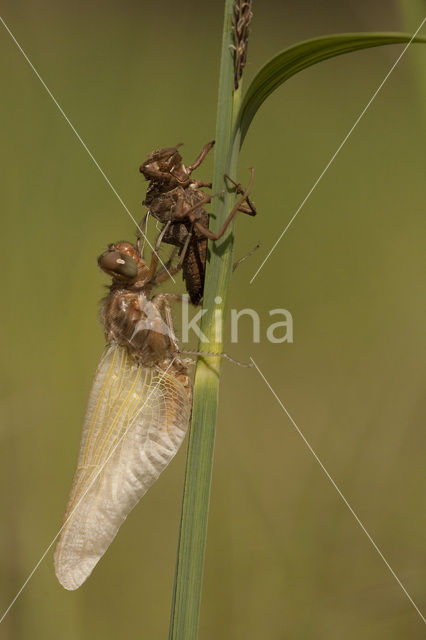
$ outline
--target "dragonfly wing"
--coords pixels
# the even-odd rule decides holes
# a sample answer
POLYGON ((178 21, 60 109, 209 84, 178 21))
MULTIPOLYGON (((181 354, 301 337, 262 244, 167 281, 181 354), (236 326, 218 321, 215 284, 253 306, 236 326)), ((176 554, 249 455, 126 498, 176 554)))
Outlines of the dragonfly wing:
POLYGON ((184 438, 189 422, 191 410, 190 391, 174 375, 136 365, 125 349, 111 344, 105 351, 98 367, 89 400, 80 447, 79 459, 63 524, 54 555, 55 569, 59 581, 66 589, 75 590, 85 581, 112 541, 125 518, 173 458, 184 438))

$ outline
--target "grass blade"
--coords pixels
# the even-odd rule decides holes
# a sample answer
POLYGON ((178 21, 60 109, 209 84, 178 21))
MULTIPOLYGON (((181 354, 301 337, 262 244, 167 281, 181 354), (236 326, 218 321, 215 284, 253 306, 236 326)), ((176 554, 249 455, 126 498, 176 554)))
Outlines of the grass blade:
MULTIPOLYGON (((214 448, 219 382, 220 358, 209 358, 198 362, 194 386, 193 412, 190 433, 176 568, 169 639, 174 640, 196 640, 198 633, 203 572, 214 448)), ((217 115, 215 155, 213 178, 213 194, 225 189, 223 197, 213 199, 211 226, 213 231, 219 229, 234 202, 234 194, 226 189, 224 174, 236 175, 239 148, 238 137, 232 149, 231 143, 235 114, 238 109, 242 85, 234 92, 234 65, 232 29, 233 0, 226 0, 222 46, 217 115)), ((202 352, 219 353, 223 351, 222 334, 222 323, 232 269, 232 227, 219 242, 209 243, 209 253, 204 292, 204 307, 207 311, 203 318, 201 328, 207 339, 199 344, 202 352), (215 303, 219 296, 220 304, 215 303), (221 310, 219 315, 214 310, 221 310)))
MULTIPOLYGON (((301 42, 286 49, 276 55, 260 69, 248 88, 240 109, 236 125, 236 131, 240 128, 241 144, 256 113, 268 96, 290 78, 301 71, 322 61, 348 53, 364 49, 386 45, 411 42, 412 35, 400 33, 349 33, 321 37, 301 42)), ((426 42, 425 38, 415 37, 412 42, 426 42)))
MULTIPOLYGON (((422 111, 423 119, 426 113, 426 77, 425 66, 426 62, 423 56, 417 54, 410 56, 409 64, 411 68, 413 86, 419 97, 419 109, 422 111)), ((409 31, 415 29, 420 19, 425 13, 426 3, 422 0, 399 0, 397 4, 398 6, 403 28, 409 31)))

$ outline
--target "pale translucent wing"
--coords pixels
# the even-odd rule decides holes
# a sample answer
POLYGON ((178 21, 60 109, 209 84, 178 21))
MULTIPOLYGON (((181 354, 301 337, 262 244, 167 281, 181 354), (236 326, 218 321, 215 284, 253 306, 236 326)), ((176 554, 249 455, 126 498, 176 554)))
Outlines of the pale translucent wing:
POLYGON ((173 375, 136 365, 124 348, 112 345, 105 350, 97 371, 90 396, 83 430, 78 463, 64 520, 64 525, 59 537, 54 557, 56 576, 65 589, 75 590, 84 582, 112 541, 125 518, 175 455, 185 435, 190 418, 191 404, 188 389, 173 375))

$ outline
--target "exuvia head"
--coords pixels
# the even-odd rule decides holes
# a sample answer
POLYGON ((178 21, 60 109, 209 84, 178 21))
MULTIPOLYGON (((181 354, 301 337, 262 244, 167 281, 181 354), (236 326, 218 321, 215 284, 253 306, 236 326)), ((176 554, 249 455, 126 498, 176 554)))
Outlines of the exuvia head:
POLYGON ((140 172, 144 175, 147 180, 174 183, 178 185, 186 186, 190 179, 190 174, 183 163, 183 160, 178 150, 182 143, 174 147, 159 149, 150 153, 147 159, 140 167, 140 172))

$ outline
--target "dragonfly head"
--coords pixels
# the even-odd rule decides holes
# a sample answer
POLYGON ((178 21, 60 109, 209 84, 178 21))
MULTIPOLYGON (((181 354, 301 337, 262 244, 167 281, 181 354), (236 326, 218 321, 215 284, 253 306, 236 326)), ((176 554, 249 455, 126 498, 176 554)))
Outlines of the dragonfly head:
POLYGON ((137 280, 141 270, 146 269, 146 264, 144 260, 140 258, 135 248, 130 243, 124 242, 114 244, 110 244, 107 249, 98 259, 98 264, 100 268, 114 279, 121 282, 130 284, 137 280))

